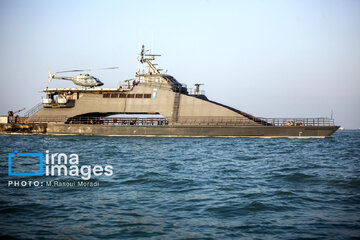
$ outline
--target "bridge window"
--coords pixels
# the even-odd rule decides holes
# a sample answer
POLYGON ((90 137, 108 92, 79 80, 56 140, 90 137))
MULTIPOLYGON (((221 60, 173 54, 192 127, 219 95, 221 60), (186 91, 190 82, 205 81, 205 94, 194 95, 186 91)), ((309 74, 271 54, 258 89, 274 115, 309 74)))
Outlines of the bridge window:
POLYGON ((103 93, 103 98, 151 98, 152 95, 150 94, 127 94, 123 93, 119 94, 115 94, 105 93, 104 95, 103 93))

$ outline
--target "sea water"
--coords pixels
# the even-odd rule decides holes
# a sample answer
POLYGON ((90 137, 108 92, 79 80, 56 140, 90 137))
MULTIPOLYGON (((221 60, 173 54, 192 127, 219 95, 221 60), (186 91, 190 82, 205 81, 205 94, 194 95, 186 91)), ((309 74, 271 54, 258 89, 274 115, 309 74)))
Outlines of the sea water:
MULTIPOLYGON (((0 135, 0 237, 18 239, 205 239, 292 239, 296 238, 345 239, 360 237, 360 130, 348 131, 337 131, 330 139, 272 139, 250 138, 162 138, 19 135, 0 135), (85 181, 80 171, 72 176, 56 175, 30 176, 9 176, 9 153, 16 151, 20 153, 43 153, 45 166, 46 153, 51 156, 56 153, 74 154, 78 155, 78 163, 65 166, 76 168, 91 166, 91 177, 85 181), (112 166, 113 175, 95 175, 92 171, 96 165, 101 167, 112 166), (59 185, 46 185, 50 182, 59 185)), ((39 172, 39 161, 19 159, 12 161, 12 172, 39 172)), ((57 154, 53 160, 59 160, 57 154)))

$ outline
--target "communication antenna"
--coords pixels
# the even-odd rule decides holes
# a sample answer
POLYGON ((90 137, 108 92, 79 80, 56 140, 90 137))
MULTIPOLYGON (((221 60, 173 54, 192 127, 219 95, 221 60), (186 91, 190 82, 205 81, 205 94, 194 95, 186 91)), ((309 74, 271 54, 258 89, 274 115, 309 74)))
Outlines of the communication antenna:
POLYGON ((195 95, 199 95, 200 91, 200 86, 205 84, 200 83, 197 83, 195 84, 194 84, 196 88, 195 91, 195 95))
MULTIPOLYGON (((139 64, 143 61, 142 60, 141 54, 143 53, 140 52, 137 57, 138 66, 137 67, 137 73, 140 74, 140 69, 141 71, 140 67, 141 69, 141 64, 139 64)), ((140 48, 139 46, 140 49, 142 45, 144 45, 142 42, 141 44, 139 40, 139 44, 140 48)))

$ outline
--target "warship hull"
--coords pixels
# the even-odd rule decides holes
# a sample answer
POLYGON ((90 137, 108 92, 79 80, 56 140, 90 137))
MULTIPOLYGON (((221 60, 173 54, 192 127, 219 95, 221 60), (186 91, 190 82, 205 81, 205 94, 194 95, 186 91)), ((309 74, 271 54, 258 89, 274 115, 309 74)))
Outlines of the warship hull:
POLYGON ((242 137, 277 138, 321 138, 330 137, 338 128, 338 126, 307 126, 303 127, 295 126, 291 127, 287 126, 190 126, 116 126, 94 125, 87 125, 83 124, 75 125, 52 123, 46 124, 0 124, 0 134, 38 134, 61 135, 73 135, 96 136, 128 136, 151 137, 242 137))
POLYGON ((47 134, 58 135, 76 135, 99 136, 137 136, 160 137, 259 137, 276 138, 280 137, 285 138, 322 138, 329 137, 339 128, 336 126, 306 126, 302 127, 294 126, 291 127, 287 126, 194 126, 190 125, 186 126, 123 126, 87 125, 51 124, 48 124, 46 132, 47 134))

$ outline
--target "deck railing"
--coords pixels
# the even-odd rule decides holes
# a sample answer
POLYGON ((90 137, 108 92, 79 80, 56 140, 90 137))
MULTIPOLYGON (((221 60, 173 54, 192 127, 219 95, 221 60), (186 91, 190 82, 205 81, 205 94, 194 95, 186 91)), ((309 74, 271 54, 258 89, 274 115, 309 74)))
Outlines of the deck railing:
POLYGON ((94 125, 98 124, 101 125, 168 125, 168 121, 164 118, 139 118, 133 117, 135 118, 125 117, 73 117, 75 118, 71 118, 66 121, 67 124, 89 124, 94 125))
MULTIPOLYGON (((183 93, 186 88, 188 95, 205 95, 205 91, 203 90, 198 91, 200 92, 196 92, 196 89, 191 88, 187 88, 187 85, 185 84, 180 85, 171 87, 170 85, 166 83, 148 82, 141 82, 136 84, 139 85, 155 88, 160 89, 165 89, 170 90, 171 88, 174 92, 178 92, 183 93)), ((122 88, 131 89, 133 86, 132 82, 130 85, 125 84, 121 86, 122 88)))
POLYGON ((196 89, 191 88, 187 88, 188 94, 191 95, 205 95, 205 90, 199 90, 197 93, 196 89))
POLYGON ((177 122, 172 124, 196 125, 256 125, 258 124, 251 119, 250 119, 243 117, 234 117, 214 116, 210 117, 206 116, 181 116, 183 117, 179 117, 177 122))
POLYGON ((26 112, 25 111, 24 117, 27 118, 31 117, 32 115, 39 111, 42 107, 42 103, 41 102, 37 104, 36 105, 26 112))
POLYGON ((59 116, 34 116, 27 119, 27 122, 60 122, 68 124, 90 124, 113 125, 190 125, 238 125, 249 126, 253 125, 274 126, 334 126, 334 120, 329 118, 258 118, 232 117, 212 116, 214 117, 200 116, 180 116, 176 122, 169 121, 165 118, 155 117, 157 118, 145 117, 78 117, 68 118, 63 115, 59 116))
POLYGON ((216 117, 207 117, 198 116, 194 117, 179 117, 177 124, 181 124, 200 125, 204 124, 207 125, 253 125, 276 126, 334 126, 334 119, 326 118, 265 118, 251 117, 247 118, 243 117, 224 117, 220 116, 216 117))
POLYGON ((334 126, 334 119, 321 117, 323 118, 258 118, 268 123, 273 126, 334 126))

